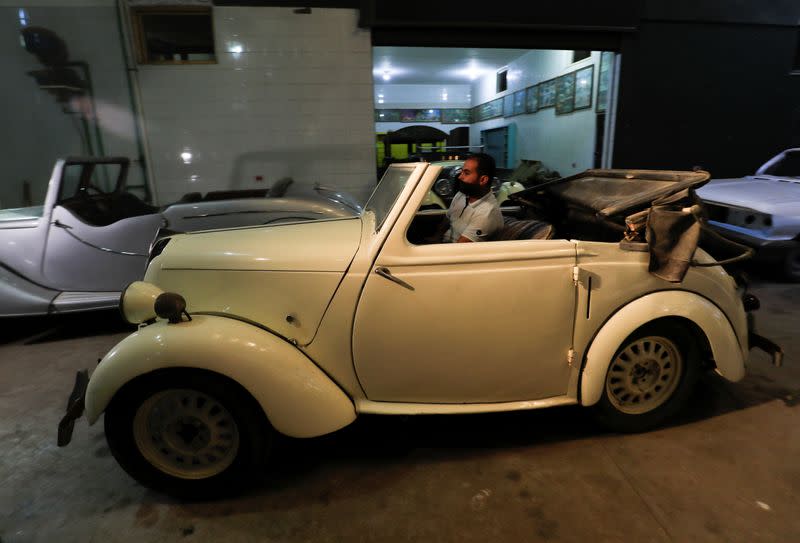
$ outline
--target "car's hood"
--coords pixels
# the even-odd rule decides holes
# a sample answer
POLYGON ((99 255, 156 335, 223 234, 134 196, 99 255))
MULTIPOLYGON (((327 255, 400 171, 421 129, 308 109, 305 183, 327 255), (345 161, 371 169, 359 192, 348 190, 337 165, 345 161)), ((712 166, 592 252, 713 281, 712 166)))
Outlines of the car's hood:
POLYGON ((355 216, 361 211, 334 199, 315 196, 302 197, 294 196, 277 198, 247 198, 174 204, 164 209, 162 213, 172 231, 184 232, 288 222, 302 220, 312 220, 355 216))
POLYGON ((796 214, 800 203, 800 179, 792 177, 780 177, 761 175, 732 179, 723 179, 713 180, 701 188, 697 190, 698 196, 704 200, 769 213, 791 212, 796 214))
POLYGON ((358 247, 361 231, 361 220, 357 217, 323 220, 192 233, 176 236, 170 241, 158 263, 162 269, 232 270, 242 271, 307 271, 322 272, 331 271, 342 272, 346 270, 358 247))
POLYGON ((163 252, 149 266, 145 279, 165 290, 179 293, 185 297, 188 311, 225 314, 255 322, 294 342, 304 345, 312 340, 327 307, 358 248, 361 234, 361 219, 336 219, 178 235, 171 238, 163 252))

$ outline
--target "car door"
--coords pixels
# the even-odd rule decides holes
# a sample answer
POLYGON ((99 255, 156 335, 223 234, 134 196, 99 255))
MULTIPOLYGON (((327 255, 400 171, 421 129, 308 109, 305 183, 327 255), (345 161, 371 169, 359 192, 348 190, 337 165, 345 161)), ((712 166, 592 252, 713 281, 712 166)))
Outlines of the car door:
POLYGON ((567 240, 525 240, 451 244, 413 245, 406 240, 405 227, 396 225, 380 252, 366 281, 355 315, 353 338, 353 354, 356 371, 370 401, 437 403, 475 403, 529 400, 565 395, 570 373, 567 357, 571 345, 576 293, 571 273, 576 261, 575 243, 567 240))
POLYGON ((122 191, 128 159, 105 159, 84 159, 66 162, 58 182, 43 262, 43 275, 48 286, 65 291, 120 291, 126 284, 143 277, 149 245, 163 221, 161 214, 139 209, 120 214, 115 212, 120 217, 104 216, 114 191, 122 191))

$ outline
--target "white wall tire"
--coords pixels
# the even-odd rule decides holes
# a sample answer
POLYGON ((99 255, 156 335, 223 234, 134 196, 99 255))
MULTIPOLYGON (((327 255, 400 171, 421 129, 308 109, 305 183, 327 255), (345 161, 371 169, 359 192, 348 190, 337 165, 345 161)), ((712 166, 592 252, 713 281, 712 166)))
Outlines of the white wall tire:
POLYGON ((595 409, 597 417, 603 424, 613 430, 623 432, 641 432, 657 426, 676 413, 684 406, 699 375, 700 369, 696 339, 688 327, 670 319, 651 323, 640 328, 623 341, 608 367, 602 396, 595 409))
POLYGON ((229 379, 209 372, 186 369, 157 372, 135 379, 117 393, 107 408, 104 421, 107 440, 112 453, 123 469, 139 482, 158 491, 184 498, 200 498, 217 497, 238 492, 258 480, 264 470, 273 432, 260 407, 247 392, 229 379))

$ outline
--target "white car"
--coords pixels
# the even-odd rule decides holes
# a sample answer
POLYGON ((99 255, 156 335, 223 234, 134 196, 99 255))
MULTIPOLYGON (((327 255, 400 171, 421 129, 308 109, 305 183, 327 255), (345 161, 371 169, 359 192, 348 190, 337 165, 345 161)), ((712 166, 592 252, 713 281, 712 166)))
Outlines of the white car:
POLYGON ((800 281, 800 147, 783 151, 765 163, 752 175, 734 179, 715 179, 696 192, 704 200, 710 224, 726 236, 756 249, 756 257, 769 262, 777 262, 786 277, 794 281, 800 281))
POLYGON ((410 415, 500 412, 576 404, 590 407, 612 430, 641 431, 660 424, 683 406, 699 373, 711 369, 732 382, 743 378, 749 347, 764 347, 779 365, 780 348, 755 333, 746 313, 759 304, 700 248, 693 258, 699 264, 668 280, 649 272, 649 246, 630 237, 623 243, 620 223, 628 213, 646 210, 652 200, 705 182, 708 173, 596 170, 512 195, 519 207, 504 207, 502 212, 515 215, 493 242, 424 244, 408 239, 413 225, 438 211, 420 208, 442 168, 428 163, 392 164, 359 217, 175 235, 155 244, 144 281, 134 283, 122 294, 121 309, 128 321, 141 326, 100 360, 89 380, 87 371, 78 374, 67 413, 59 426, 59 445, 70 442, 74 422, 84 411, 91 425, 103 415, 109 448, 122 467, 144 485, 180 496, 218 495, 254 481, 263 470, 275 432, 298 438, 319 436, 349 425, 361 414, 410 415), (565 210, 554 224, 525 214, 535 207, 565 210))

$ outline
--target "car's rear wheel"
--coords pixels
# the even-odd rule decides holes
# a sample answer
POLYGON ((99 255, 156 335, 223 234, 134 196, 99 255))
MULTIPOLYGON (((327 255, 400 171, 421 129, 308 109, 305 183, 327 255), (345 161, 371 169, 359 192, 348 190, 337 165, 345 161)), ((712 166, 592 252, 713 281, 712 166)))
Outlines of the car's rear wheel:
POLYGON ((691 332, 684 326, 669 320, 646 325, 629 336, 620 346, 608 367, 602 396, 596 408, 597 417, 604 424, 615 431, 630 432, 644 431, 660 424, 678 411, 686 402, 699 373, 699 361, 691 332))
POLYGON ((126 472, 143 484, 156 490, 183 497, 202 498, 237 492, 257 479, 263 470, 271 441, 272 431, 260 407, 248 393, 228 379, 208 372, 186 370, 150 374, 128 384, 116 394, 105 413, 105 432, 111 452, 126 472))

